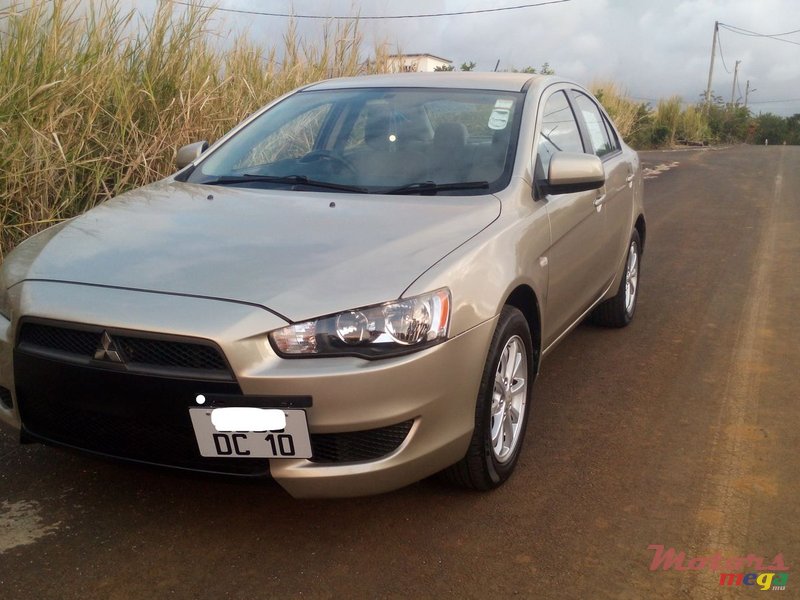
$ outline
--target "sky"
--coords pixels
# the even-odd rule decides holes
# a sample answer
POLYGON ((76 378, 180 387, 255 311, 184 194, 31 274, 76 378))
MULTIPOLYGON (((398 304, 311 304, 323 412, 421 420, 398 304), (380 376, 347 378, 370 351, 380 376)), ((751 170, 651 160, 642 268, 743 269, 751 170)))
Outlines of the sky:
MULTIPOLYGON (((706 89, 715 21, 759 33, 770 34, 799 30, 783 37, 795 44, 720 30, 721 55, 718 48, 711 89, 728 102, 731 97, 735 61, 741 61, 735 99, 743 102, 748 79, 750 83, 749 107, 756 113, 769 112, 786 116, 800 112, 800 0, 571 0, 557 4, 501 12, 419 19, 362 20, 361 27, 368 45, 384 40, 405 53, 429 53, 452 60, 456 66, 466 61, 476 61, 478 70, 493 70, 498 60, 500 70, 548 64, 559 74, 584 84, 611 79, 635 98, 652 102, 676 94, 688 102, 697 101, 706 89)), ((328 16, 356 14, 381 16, 477 10, 532 3, 539 0, 271 0, 215 0, 220 8, 328 16)), ((252 39, 269 44, 279 41, 288 21, 282 18, 218 12, 214 25, 221 33, 247 31, 252 39)), ((300 32, 311 41, 320 29, 320 21, 299 19, 300 32)), ((158 0, 126 0, 144 12, 158 0)))

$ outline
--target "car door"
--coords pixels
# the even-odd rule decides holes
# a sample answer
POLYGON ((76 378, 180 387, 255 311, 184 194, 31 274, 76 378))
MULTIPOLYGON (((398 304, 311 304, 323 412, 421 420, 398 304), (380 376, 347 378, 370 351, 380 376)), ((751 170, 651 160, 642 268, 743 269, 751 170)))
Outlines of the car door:
POLYGON ((606 116, 594 100, 581 91, 573 90, 571 93, 578 118, 584 132, 584 143, 588 149, 602 159, 607 181, 600 191, 598 208, 604 215, 605 228, 603 240, 598 240, 598 250, 603 260, 602 268, 609 284, 613 278, 626 254, 632 226, 633 178, 633 165, 629 157, 623 150, 618 136, 606 116))
MULTIPOLYGON (((547 254, 549 268, 548 289, 544 315, 543 343, 545 347, 554 341, 588 309, 604 290, 608 277, 604 265, 605 259, 596 246, 605 236, 604 213, 594 205, 599 193, 593 190, 586 192, 559 194, 548 194, 544 196, 550 223, 552 244, 547 254)), ((579 125, 565 90, 557 89, 542 97, 543 108, 536 149, 537 153, 535 170, 537 181, 546 180, 551 158, 558 152, 585 152, 584 141, 579 125)))

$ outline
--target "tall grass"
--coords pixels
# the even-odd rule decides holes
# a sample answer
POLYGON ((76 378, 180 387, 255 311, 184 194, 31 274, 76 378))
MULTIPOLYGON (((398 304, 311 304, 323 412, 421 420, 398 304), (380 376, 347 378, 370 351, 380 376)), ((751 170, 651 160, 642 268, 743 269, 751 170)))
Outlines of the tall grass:
POLYGON ((0 257, 23 238, 51 224, 73 216, 125 190, 156 180, 172 172, 175 150, 183 144, 202 139, 214 140, 258 107, 304 83, 326 78, 387 70, 386 52, 380 47, 373 52, 373 60, 365 62, 360 55, 363 39, 356 20, 327 26, 312 43, 301 38, 291 23, 280 43, 266 47, 241 34, 224 49, 212 25, 213 10, 196 5, 188 8, 163 0, 147 24, 112 0, 87 6, 77 0, 14 0, 0 13, 0 257))
MULTIPOLYGON (((590 88, 612 118, 623 137, 630 144, 637 149, 654 148, 674 145, 681 142, 704 143, 721 140, 721 136, 715 131, 721 118, 719 105, 714 104, 710 112, 701 105, 686 105, 676 96, 659 100, 653 108, 646 102, 637 101, 629 97, 627 91, 613 82, 603 81, 593 83, 590 88)), ((743 137, 729 136, 729 139, 743 140, 743 137)), ((726 116, 726 111, 722 111, 722 116, 726 116)))
POLYGON ((709 119, 703 108, 695 105, 689 105, 681 113, 678 124, 677 135, 678 139, 694 142, 706 140, 711 137, 711 133, 709 119))
POLYGON ((644 124, 648 115, 646 104, 634 102, 628 95, 627 91, 614 82, 610 81, 594 81, 589 87, 592 92, 601 103, 612 119, 623 138, 628 139, 635 137, 644 124))
POLYGON ((659 132, 660 139, 657 141, 668 145, 673 145, 676 139, 678 127, 681 115, 681 100, 677 96, 659 100, 653 115, 653 126, 655 131, 659 132))

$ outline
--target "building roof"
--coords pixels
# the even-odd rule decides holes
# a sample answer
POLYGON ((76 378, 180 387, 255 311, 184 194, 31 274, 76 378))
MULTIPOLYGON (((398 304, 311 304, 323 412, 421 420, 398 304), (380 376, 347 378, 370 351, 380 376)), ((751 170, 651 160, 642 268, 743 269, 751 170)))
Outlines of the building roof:
POLYGON ((427 57, 431 58, 448 63, 452 63, 452 60, 426 53, 407 54, 399 54, 389 55, 388 59, 389 58, 410 58, 427 57))

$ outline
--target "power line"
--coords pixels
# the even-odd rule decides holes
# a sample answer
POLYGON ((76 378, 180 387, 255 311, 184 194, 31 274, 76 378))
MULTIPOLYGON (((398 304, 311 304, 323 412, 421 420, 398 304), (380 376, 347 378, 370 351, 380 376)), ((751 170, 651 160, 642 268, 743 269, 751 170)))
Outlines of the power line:
POLYGON ((742 35, 747 35, 761 37, 779 37, 793 34, 800 33, 800 29, 790 31, 781 33, 771 34, 763 34, 735 26, 730 25, 721 23, 719 24, 728 28, 743 32, 742 35))
POLYGON ((774 40, 800 46, 800 42, 783 38, 778 36, 791 34, 792 33, 800 32, 800 30, 791 31, 781 34, 762 34, 741 28, 730 26, 719 22, 719 26, 733 33, 753 37, 760 37, 774 40))
POLYGON ((776 100, 754 101, 750 101, 749 104, 764 104, 781 103, 800 102, 800 98, 791 98, 789 99, 776 100))
POLYGON ((342 20, 372 20, 425 18, 479 14, 524 9, 564 3, 572 0, 551 0, 542 2, 505 7, 453 12, 431 13, 399 15, 354 15, 340 16, 306 15, 286 13, 277 13, 207 6, 203 4, 173 0, 173 4, 206 9, 211 9, 222 12, 299 19, 342 20))
POLYGON ((721 45, 721 36, 717 35, 717 42, 723 66, 726 72, 726 73, 730 74, 731 72, 727 67, 724 58, 721 45))

